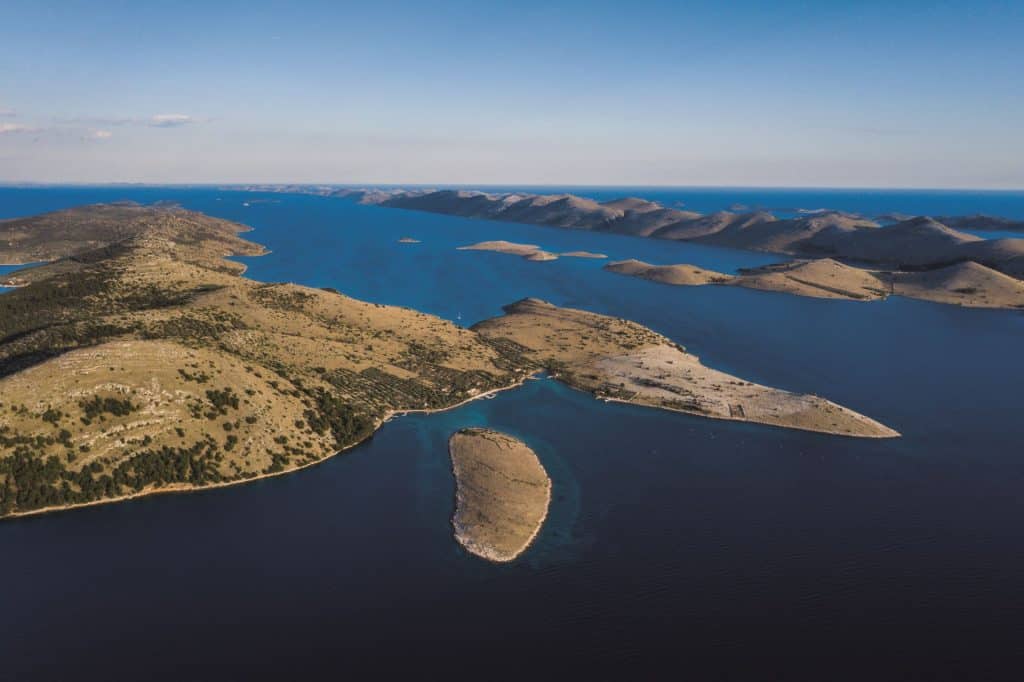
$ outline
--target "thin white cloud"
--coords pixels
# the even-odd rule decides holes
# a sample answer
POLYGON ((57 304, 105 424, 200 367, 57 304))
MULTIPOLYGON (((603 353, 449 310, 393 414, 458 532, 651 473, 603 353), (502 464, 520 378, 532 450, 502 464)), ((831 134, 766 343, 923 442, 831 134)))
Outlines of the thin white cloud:
POLYGON ((16 112, 12 109, 6 107, 0 106, 0 117, 16 117, 16 112))
POLYGON ((84 116, 82 117, 66 118, 62 119, 60 118, 54 120, 61 124, 86 125, 123 126, 142 123, 139 119, 108 117, 98 117, 84 116))
POLYGON ((55 123, 76 125, 110 127, 137 126, 164 128, 177 127, 205 122, 209 120, 179 113, 163 113, 145 117, 86 116, 79 116, 71 118, 55 119, 55 123))
MULTIPOLYGON (((12 121, 0 122, 0 136, 9 135, 33 135, 44 136, 49 139, 77 139, 83 142, 108 140, 115 136, 110 128, 131 127, 171 128, 201 123, 208 121, 190 115, 177 113, 164 113, 145 117, 91 117, 57 118, 51 119, 51 123, 44 127, 33 126, 12 121)), ((8 110, 0 108, 0 117, 5 116, 8 110)))
POLYGON ((183 114, 156 114, 149 119, 148 125, 151 127, 177 127, 195 123, 196 119, 191 116, 183 114))
POLYGON ((40 132, 40 129, 17 123, 0 123, 0 135, 9 134, 24 134, 40 132))
POLYGON ((57 140, 64 139, 73 139, 77 138, 83 141, 105 140, 113 137, 113 133, 108 130, 93 128, 86 129, 61 127, 35 127, 19 123, 5 122, 0 122, 0 135, 44 135, 48 138, 57 140))

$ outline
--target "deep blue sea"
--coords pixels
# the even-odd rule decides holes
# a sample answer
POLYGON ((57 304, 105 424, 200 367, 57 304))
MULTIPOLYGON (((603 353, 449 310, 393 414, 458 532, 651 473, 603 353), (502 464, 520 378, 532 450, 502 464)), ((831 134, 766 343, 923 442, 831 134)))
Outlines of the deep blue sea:
MULTIPOLYGON (((289 475, 216 491, 167 496, 0 523, 0 679, 288 679, 360 677, 462 678, 857 680, 1020 679, 1024 610, 1024 425, 1022 408, 1024 313, 959 308, 901 299, 867 303, 817 300, 727 287, 670 287, 601 271, 602 261, 566 258, 540 264, 501 254, 455 250, 484 238, 526 242, 559 251, 582 249, 658 263, 686 262, 725 271, 778 260, 768 255, 653 240, 456 218, 358 205, 348 200, 186 188, 0 188, 0 218, 103 200, 169 201, 255 227, 247 236, 273 250, 265 257, 244 259, 252 278, 332 287, 366 300, 414 307, 468 325, 525 296, 634 319, 676 339, 711 366, 769 385, 823 395, 899 429, 905 437, 886 441, 846 439, 602 403, 546 379, 445 413, 391 420, 370 441, 321 465, 289 475), (554 481, 551 514, 535 544, 515 564, 496 566, 467 555, 452 539, 449 521, 455 500, 445 441, 453 429, 484 424, 520 437, 535 449, 554 481), (402 235, 423 240, 414 246, 396 243, 402 235)), ((1024 219, 1024 193, 615 189, 573 189, 599 199, 635 194, 706 211, 732 206, 942 214, 991 213, 1024 219)))

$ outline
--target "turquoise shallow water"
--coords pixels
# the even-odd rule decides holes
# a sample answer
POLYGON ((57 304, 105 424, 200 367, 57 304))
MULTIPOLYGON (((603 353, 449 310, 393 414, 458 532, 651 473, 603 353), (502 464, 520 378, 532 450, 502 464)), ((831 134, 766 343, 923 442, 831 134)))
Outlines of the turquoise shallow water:
POLYGON ((763 678, 766 670, 786 670, 790 679, 998 678, 1016 662, 1024 571, 1020 395, 1024 314, 964 309, 899 299, 870 303, 820 301, 730 288, 672 288, 602 272, 601 261, 567 259, 537 264, 501 254, 455 251, 457 245, 498 238, 539 244, 548 250, 588 250, 660 263, 687 262, 726 271, 774 260, 771 256, 658 241, 409 213, 314 197, 245 195, 202 188, 0 190, 0 215, 20 215, 102 199, 170 200, 254 226, 251 238, 273 249, 268 257, 245 259, 253 278, 334 287, 363 299, 415 307, 469 325, 524 295, 635 319, 683 343, 709 365, 779 387, 821 394, 877 418, 906 434, 892 441, 849 440, 601 403, 546 379, 446 413, 397 417, 361 447, 312 469, 231 489, 150 499, 0 524, 0 584, 8 585, 0 610, 0 679, 100 678, 112 665, 157 679, 331 677, 353 672, 509 676, 547 671, 601 679, 631 677, 763 678), (450 536, 454 492, 444 443, 454 428, 485 424, 520 436, 534 447, 555 482, 551 515, 534 546, 513 565, 493 566, 464 554, 450 536), (422 244, 397 244, 407 234, 422 244))
MULTIPOLYGON (((26 266, 22 265, 4 265, 0 264, 0 276, 3 276, 22 268, 26 266)), ((10 289, 4 287, 0 287, 0 292, 6 291, 10 289)))
MULTIPOLYGON (((0 265, 0 276, 4 276, 11 272, 15 271, 25 266, 22 265, 0 265)), ((0 294, 13 290, 12 288, 0 286, 0 294)))

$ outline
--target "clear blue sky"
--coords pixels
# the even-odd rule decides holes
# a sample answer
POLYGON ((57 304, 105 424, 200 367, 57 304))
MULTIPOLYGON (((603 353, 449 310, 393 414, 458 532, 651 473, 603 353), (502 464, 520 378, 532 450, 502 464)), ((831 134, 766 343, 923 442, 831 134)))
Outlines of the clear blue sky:
POLYGON ((0 8, 0 181, 278 182, 962 187, 1024 188, 1024 2, 860 1, 693 2, 673 1, 486 2, 457 0, 374 2, 150 2, 5 0, 0 8))

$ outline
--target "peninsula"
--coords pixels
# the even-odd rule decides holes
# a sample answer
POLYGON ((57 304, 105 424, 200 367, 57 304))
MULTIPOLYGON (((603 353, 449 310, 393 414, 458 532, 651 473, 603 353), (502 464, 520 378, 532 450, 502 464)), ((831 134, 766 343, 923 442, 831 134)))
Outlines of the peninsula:
POLYGON ((874 420, 817 396, 793 393, 755 384, 707 367, 678 344, 635 322, 553 305, 537 299, 525 299, 504 308, 505 315, 478 323, 472 329, 486 339, 512 345, 517 353, 546 369, 553 377, 573 387, 593 394, 598 398, 672 410, 710 418, 739 420, 840 435, 877 438, 895 437, 900 434, 874 420))
POLYGON ((551 482, 535 453, 524 443, 508 435, 488 429, 472 428, 456 432, 449 440, 449 450, 456 483, 456 503, 452 523, 456 540, 470 553, 495 562, 508 562, 518 557, 536 537, 546 517, 551 497, 551 482))
POLYGON ((527 299, 506 308, 506 314, 468 329, 411 309, 361 302, 334 291, 244 278, 244 266, 224 256, 265 254, 264 248, 240 237, 247 227, 175 207, 121 204, 89 206, 0 223, 0 261, 55 259, 7 274, 2 283, 19 287, 0 296, 0 516, 25 514, 160 493, 234 484, 310 466, 367 438, 393 413, 446 409, 519 383, 539 370, 600 397, 701 415, 854 436, 887 437, 897 432, 827 400, 755 385, 705 367, 675 343, 635 323, 527 299))

